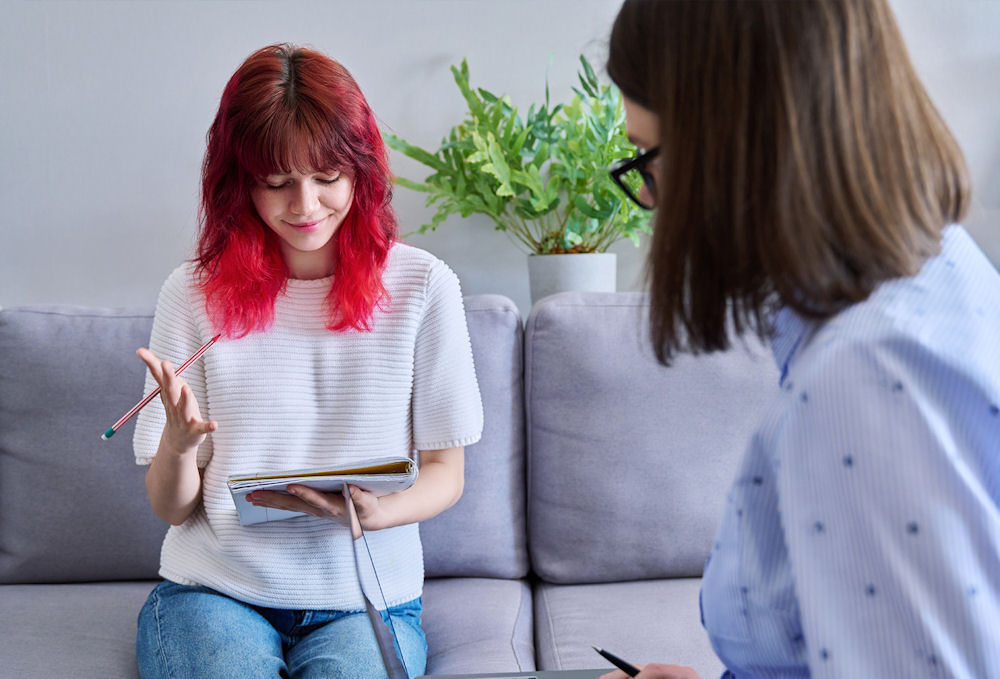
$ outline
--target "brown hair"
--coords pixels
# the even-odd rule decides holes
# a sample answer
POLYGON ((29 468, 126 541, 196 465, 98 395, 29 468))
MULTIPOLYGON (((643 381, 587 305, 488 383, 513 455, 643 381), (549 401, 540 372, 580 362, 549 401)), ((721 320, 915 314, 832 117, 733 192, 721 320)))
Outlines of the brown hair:
POLYGON ((611 32, 608 73, 626 95, 659 116, 662 169, 657 187, 657 210, 647 269, 651 293, 651 335, 659 361, 667 364, 677 351, 707 352, 729 348, 732 336, 750 329, 765 337, 773 304, 787 305, 805 317, 822 319, 866 298, 884 280, 915 274, 924 260, 938 251, 942 228, 963 218, 969 203, 968 175, 961 151, 919 82, 886 0, 843 0, 780 2, 769 0, 625 0, 611 32))

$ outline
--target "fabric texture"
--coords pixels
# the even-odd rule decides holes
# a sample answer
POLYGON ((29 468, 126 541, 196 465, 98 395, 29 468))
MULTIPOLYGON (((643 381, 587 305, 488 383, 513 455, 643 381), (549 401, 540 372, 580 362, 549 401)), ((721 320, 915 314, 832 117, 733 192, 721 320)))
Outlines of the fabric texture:
POLYGON ((570 585, 538 583, 534 586, 536 645, 539 670, 568 670, 606 667, 609 672, 615 668, 592 649, 593 644, 633 663, 666 662, 693 667, 703 679, 717 678, 724 668, 712 650, 707 634, 700 628, 698 612, 699 578, 676 578, 623 582, 570 585))
POLYGON ((167 528, 151 509, 144 490, 143 470, 131 464, 131 422, 106 442, 99 436, 135 403, 143 385, 145 367, 133 352, 148 341, 152 315, 149 310, 87 308, 74 306, 35 306, 0 310, 0 556, 0 582, 11 583, 149 579, 156 578, 159 547, 167 528))
MULTIPOLYGON (((279 608, 362 610, 365 604, 355 572, 349 530, 338 523, 309 516, 241 527, 226 482, 229 475, 298 469, 385 455, 411 455, 413 450, 466 446, 480 440, 483 416, 458 280, 443 262, 416 248, 397 243, 382 278, 390 297, 385 309, 376 312, 370 332, 331 332, 326 329, 325 299, 330 280, 290 280, 276 301, 273 327, 241 338, 224 338, 183 374, 206 416, 220 424, 198 451, 198 464, 204 468, 203 501, 184 524, 169 529, 161 553, 160 576, 181 584, 204 585, 248 603, 279 608)), ((214 334, 190 265, 180 266, 162 287, 149 344, 155 355, 180 363, 214 334)), ((420 597, 423 574, 421 547, 416 523, 369 533, 368 540, 388 606, 420 597)), ((155 454, 164 422, 163 407, 156 399, 138 417, 134 439, 137 462, 148 463, 155 454)), ((150 375, 146 390, 156 387, 150 375)))
POLYGON ((425 631, 429 650, 427 675, 527 671, 535 670, 531 591, 527 581, 464 577, 428 579, 425 583, 423 627, 425 631))
POLYGON ((648 342, 648 296, 641 293, 562 293, 537 303, 528 319, 525 336, 529 527, 530 550, 534 571, 546 582, 570 584, 653 578, 700 576, 742 449, 763 409, 762 394, 777 390, 775 366, 760 341, 748 339, 729 352, 705 356, 680 356, 669 369, 657 363, 648 342))
POLYGON ((737 677, 818 677, 878 676, 1000 678, 1000 407, 1000 276, 960 226, 946 229, 940 254, 927 261, 916 276, 884 283, 871 296, 824 323, 809 323, 785 310, 777 316, 774 354, 782 371, 781 390, 753 438, 729 497, 702 588, 704 622, 717 653, 737 677))
POLYGON ((524 438, 522 328, 519 312, 509 299, 495 295, 479 295, 465 298, 466 317, 474 355, 477 379, 482 395, 485 420, 482 440, 466 449, 465 491, 457 504, 448 510, 420 524, 420 535, 426 547, 424 554, 426 577, 462 576, 512 578, 524 577, 528 571, 524 478, 524 438))
POLYGON ((142 581, 108 583, 0 585, 0 663, 0 677, 11 679, 30 677, 63 677, 77 679, 136 679, 138 675, 135 648, 137 612, 157 582, 142 581))

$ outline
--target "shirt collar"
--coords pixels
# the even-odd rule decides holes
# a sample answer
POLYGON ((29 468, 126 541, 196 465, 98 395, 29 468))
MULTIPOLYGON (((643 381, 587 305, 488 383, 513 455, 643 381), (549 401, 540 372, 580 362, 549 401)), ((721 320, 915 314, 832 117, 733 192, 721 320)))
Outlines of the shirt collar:
POLYGON ((813 324, 801 317, 789 307, 781 307, 775 314, 773 318, 773 330, 771 340, 771 346, 776 364, 781 373, 779 384, 783 385, 788 374, 789 366, 797 350, 810 330, 813 324))

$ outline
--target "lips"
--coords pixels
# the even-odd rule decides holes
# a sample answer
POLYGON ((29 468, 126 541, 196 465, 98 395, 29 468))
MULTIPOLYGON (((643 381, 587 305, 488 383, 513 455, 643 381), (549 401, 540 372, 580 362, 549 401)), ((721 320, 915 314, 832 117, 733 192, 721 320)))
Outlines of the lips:
POLYGON ((313 221, 296 223, 286 222, 289 226, 298 231, 308 232, 316 230, 323 221, 322 219, 313 221))

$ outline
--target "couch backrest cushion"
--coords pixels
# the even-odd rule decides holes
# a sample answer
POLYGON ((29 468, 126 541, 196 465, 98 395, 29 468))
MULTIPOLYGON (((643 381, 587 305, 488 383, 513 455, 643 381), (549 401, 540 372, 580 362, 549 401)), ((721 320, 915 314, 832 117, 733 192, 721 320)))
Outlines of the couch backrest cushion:
POLYGON ((133 352, 148 343, 152 319, 151 312, 60 306, 47 306, 0 310, 0 582, 54 582, 156 578, 160 545, 167 526, 150 509, 144 489, 144 470, 134 464, 131 422, 106 442, 99 436, 137 401, 143 387, 144 367, 133 352))
MULTIPOLYGON (((135 464, 131 447, 134 422, 126 425, 107 442, 99 435, 138 400, 143 388, 144 366, 134 355, 135 348, 147 345, 152 321, 151 310, 123 310, 60 306, 43 306, 0 310, 0 583, 55 582, 152 578, 157 577, 159 550, 167 526, 150 510, 144 487, 144 468, 135 464)), ((427 575, 472 575, 488 577, 519 577, 528 570, 525 518, 521 322, 515 306, 506 298, 490 295, 465 298, 469 328, 486 415, 484 439, 467 450, 466 492, 457 505, 422 527, 427 575)))
POLYGON ((542 579, 556 583, 580 583, 701 575, 736 467, 768 396, 777 390, 777 372, 769 352, 757 339, 748 339, 730 352, 698 356, 682 355, 668 368, 657 364, 648 340, 648 297, 642 293, 565 293, 544 299, 533 308, 525 330, 529 543, 532 565, 542 579))
POLYGON ((466 477, 464 494, 455 506, 421 525, 426 575, 430 577, 463 576, 511 578, 523 577, 528 571, 524 477, 524 436, 522 326, 519 311, 509 299, 494 294, 465 297, 465 308, 485 417, 482 440, 466 449, 466 477))

